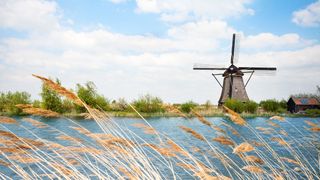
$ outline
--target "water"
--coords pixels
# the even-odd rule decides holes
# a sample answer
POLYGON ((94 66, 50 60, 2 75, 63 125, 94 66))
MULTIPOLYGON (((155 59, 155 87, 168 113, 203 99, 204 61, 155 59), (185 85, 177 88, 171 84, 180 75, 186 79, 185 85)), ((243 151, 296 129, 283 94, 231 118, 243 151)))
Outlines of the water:
MULTIPOLYGON (((245 140, 250 141, 264 141, 276 152, 282 157, 292 158, 292 152, 289 152, 288 149, 271 140, 274 137, 280 137, 287 141, 293 148, 295 152, 307 162, 309 166, 313 168, 319 173, 319 169, 317 162, 319 152, 319 148, 320 133, 312 133, 309 126, 305 123, 306 120, 318 124, 320 123, 320 118, 286 118, 285 122, 277 121, 272 121, 278 124, 281 128, 274 128, 266 123, 267 118, 257 117, 258 118, 247 119, 250 128, 236 125, 226 118, 216 117, 210 117, 206 119, 221 128, 238 144, 245 140), (253 130, 257 127, 272 128, 276 130, 269 133, 262 133, 257 130, 253 130), (226 124, 238 131, 241 137, 235 135, 223 124, 226 124), (286 132, 288 136, 283 135, 279 133, 281 129, 286 132)), ((195 118, 187 119, 176 117, 170 118, 149 118, 147 122, 159 132, 169 137, 181 146, 188 150, 192 154, 207 165, 214 164, 223 175, 229 175, 225 167, 210 153, 212 150, 208 144, 193 137, 180 129, 179 126, 185 126, 191 128, 205 137, 210 143, 210 145, 215 147, 224 152, 227 156, 234 157, 234 161, 239 162, 239 166, 243 165, 239 157, 232 153, 232 148, 228 146, 222 145, 212 140, 213 137, 224 135, 201 123, 195 118), (195 152, 194 147, 198 148, 195 152)), ((95 121, 82 119, 74 120, 70 120, 63 118, 48 119, 44 118, 29 116, 61 131, 73 137, 87 138, 70 127, 78 124, 84 127, 94 133, 103 133, 95 121)), ((38 128, 31 125, 27 122, 21 120, 21 117, 16 117, 21 126, 13 125, 1 125, 1 130, 9 130, 20 136, 35 139, 35 135, 43 139, 59 143, 63 145, 70 145, 70 142, 55 138, 59 133, 38 128)), ((131 131, 144 139, 147 143, 159 143, 156 135, 145 134, 141 128, 134 127, 133 124, 138 123, 146 123, 142 120, 133 118, 114 118, 114 120, 122 129, 131 131)), ((185 179, 194 178, 186 173, 179 167, 174 168, 180 178, 185 179)), ((170 178, 171 175, 166 168, 162 167, 161 163, 155 162, 159 169, 164 174, 163 178, 170 178)), ((13 172, 0 166, 0 172, 15 178, 18 178, 13 172)), ((265 147, 256 146, 257 152, 266 152, 265 147)), ((306 178, 305 176, 301 176, 297 173, 293 172, 296 177, 300 179, 306 178)), ((272 159, 273 158, 271 154, 264 153, 264 157, 272 159)), ((297 166, 289 163, 287 166, 293 169, 297 166)), ((277 163, 274 167, 281 168, 277 163)), ((255 153, 247 153, 250 155, 255 153)))

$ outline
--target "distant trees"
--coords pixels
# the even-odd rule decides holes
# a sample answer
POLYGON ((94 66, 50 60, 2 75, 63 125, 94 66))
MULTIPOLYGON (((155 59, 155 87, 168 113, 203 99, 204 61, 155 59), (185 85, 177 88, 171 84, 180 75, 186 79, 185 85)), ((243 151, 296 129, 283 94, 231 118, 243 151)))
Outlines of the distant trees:
POLYGON ((185 113, 189 113, 192 109, 196 107, 197 105, 199 105, 194 102, 190 100, 190 101, 187 102, 180 105, 180 110, 185 113))
POLYGON ((256 102, 252 101, 243 102, 235 99, 227 99, 224 105, 229 108, 238 113, 246 112, 251 113, 256 113, 256 112, 258 108, 258 104, 256 102))
POLYGON ((260 102, 260 107, 261 105, 262 109, 268 112, 277 112, 281 113, 282 112, 286 112, 287 106, 287 102, 284 100, 278 101, 274 99, 266 99, 268 100, 264 100, 260 102))
POLYGON ((10 115, 18 115, 22 113, 22 111, 21 109, 16 107, 15 105, 20 104, 27 104, 31 103, 31 98, 30 100, 31 95, 29 93, 25 92, 10 92, 10 91, 6 93, 0 93, 0 112, 5 112, 9 114, 10 115))
POLYGON ((136 100, 134 100, 132 104, 136 109, 137 111, 147 113, 164 112, 163 105, 163 101, 158 97, 152 96, 149 94, 141 96, 136 100))

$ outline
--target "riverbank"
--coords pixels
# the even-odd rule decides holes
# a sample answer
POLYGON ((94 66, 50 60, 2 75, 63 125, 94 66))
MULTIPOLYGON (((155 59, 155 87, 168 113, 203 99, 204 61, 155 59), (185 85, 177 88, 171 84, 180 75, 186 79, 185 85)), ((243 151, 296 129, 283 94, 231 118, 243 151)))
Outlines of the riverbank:
MULTIPOLYGON (((247 113, 241 113, 240 115, 244 118, 268 117, 276 116, 289 117, 320 117, 320 116, 309 115, 303 114, 280 113, 257 113, 253 114, 247 113)), ((176 113, 166 112, 159 112, 155 113, 140 113, 142 117, 147 118, 152 118, 171 117, 182 117, 182 116, 176 113)), ((111 112, 106 112, 109 116, 114 117, 139 118, 141 117, 136 113, 134 112, 109 111, 111 112)), ((61 115, 61 116, 74 119, 82 119, 86 118, 87 113, 66 113, 61 115)), ((228 117, 222 111, 220 112, 199 112, 202 116, 207 117, 228 117)), ((9 113, 0 112, 0 116, 28 116, 28 114, 13 115, 7 114, 9 113)), ((193 113, 189 113, 184 115, 188 118, 191 118, 196 117, 193 113)))

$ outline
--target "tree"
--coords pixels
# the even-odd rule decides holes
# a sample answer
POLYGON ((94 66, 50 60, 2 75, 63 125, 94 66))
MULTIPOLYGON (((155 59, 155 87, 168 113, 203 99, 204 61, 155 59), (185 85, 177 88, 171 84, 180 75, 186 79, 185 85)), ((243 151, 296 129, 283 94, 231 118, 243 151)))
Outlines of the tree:
POLYGON ((25 92, 15 92, 13 93, 9 91, 9 92, 0 94, 0 111, 2 112, 6 112, 10 115, 18 115, 22 113, 22 111, 21 109, 16 107, 15 105, 20 104, 30 104, 31 102, 30 98, 31 96, 29 93, 25 92))
POLYGON ((181 111, 186 113, 190 113, 193 108, 197 106, 198 105, 194 102, 190 100, 190 101, 187 102, 180 105, 180 109, 181 111))
MULTIPOLYGON (((110 105, 109 100, 107 100, 104 96, 97 93, 96 87, 94 83, 90 81, 84 85, 84 86, 80 84, 77 84, 76 90, 78 97, 84 101, 85 103, 94 108, 101 109, 106 111, 110 109, 110 105)), ((86 110, 84 107, 76 106, 78 112, 85 112, 86 110)))
POLYGON ((139 99, 133 101, 133 106, 138 110, 136 111, 148 113, 162 112, 164 111, 163 106, 163 102, 159 97, 155 97, 148 94, 143 96, 142 97, 141 95, 139 99))
MULTIPOLYGON (((54 111, 59 113, 63 113, 64 111, 61 97, 56 91, 52 90, 44 83, 42 85, 42 92, 40 93, 42 100, 41 104, 42 108, 54 111)), ((56 83, 60 85, 61 84, 59 80, 60 79, 56 79, 56 83)))

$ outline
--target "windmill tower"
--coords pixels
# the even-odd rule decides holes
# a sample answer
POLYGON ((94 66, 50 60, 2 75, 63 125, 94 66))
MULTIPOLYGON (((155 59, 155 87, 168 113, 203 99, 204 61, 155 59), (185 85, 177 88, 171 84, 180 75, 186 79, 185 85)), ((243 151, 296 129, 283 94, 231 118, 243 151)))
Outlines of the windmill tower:
POLYGON ((209 65, 195 64, 193 68, 195 70, 204 70, 221 71, 225 71, 222 73, 212 73, 213 76, 216 80, 222 89, 220 98, 218 102, 219 106, 220 105, 224 104, 225 101, 230 98, 239 100, 243 102, 245 102, 249 100, 247 93, 245 89, 252 76, 254 72, 265 71, 276 71, 276 67, 238 67, 234 65, 235 47, 236 34, 233 34, 231 54, 231 64, 228 68, 209 65), (244 84, 243 77, 245 73, 250 73, 248 80, 244 84), (223 79, 223 85, 220 83, 216 76, 218 75, 222 75, 223 79))

